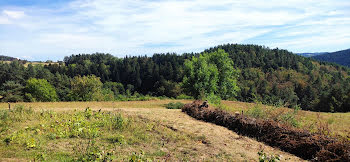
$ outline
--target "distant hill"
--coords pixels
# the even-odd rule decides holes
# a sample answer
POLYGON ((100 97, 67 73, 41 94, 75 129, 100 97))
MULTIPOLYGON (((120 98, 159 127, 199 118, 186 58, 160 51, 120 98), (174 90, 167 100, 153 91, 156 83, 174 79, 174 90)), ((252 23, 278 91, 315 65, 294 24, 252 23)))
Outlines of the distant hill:
POLYGON ((306 57, 311 57, 321 55, 329 53, 327 52, 317 52, 315 53, 297 53, 295 54, 300 55, 306 57))
POLYGON ((312 56, 312 58, 313 58, 320 61, 330 62, 335 63, 346 66, 350 67, 350 49, 348 49, 344 50, 335 52, 327 53, 315 56, 312 56))
POLYGON ((10 61, 19 60, 16 58, 8 56, 0 55, 0 61, 10 61))

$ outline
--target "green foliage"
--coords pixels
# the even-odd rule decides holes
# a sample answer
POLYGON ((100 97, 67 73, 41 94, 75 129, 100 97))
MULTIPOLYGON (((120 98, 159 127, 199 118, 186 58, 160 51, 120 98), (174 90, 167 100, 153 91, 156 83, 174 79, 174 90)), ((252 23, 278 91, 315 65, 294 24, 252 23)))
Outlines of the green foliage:
MULTIPOLYGON (((36 96, 21 89, 21 85, 25 85, 30 78, 45 79, 56 89, 57 99, 61 101, 114 100, 127 100, 149 100, 147 96, 169 97, 174 98, 184 93, 188 95, 203 99, 212 93, 225 100, 237 100, 245 102, 253 102, 257 101, 266 104, 273 104, 282 101, 283 105, 291 108, 295 105, 299 105, 305 110, 335 112, 350 112, 350 87, 349 68, 335 64, 320 62, 294 54, 286 50, 276 49, 270 49, 263 46, 254 45, 224 44, 206 50, 202 53, 185 53, 181 55, 173 54, 155 54, 151 57, 139 56, 117 58, 109 54, 98 53, 90 54, 81 54, 65 57, 64 62, 44 65, 32 65, 24 66, 22 61, 15 60, 7 63, 0 62, 0 97, 3 101, 39 101, 36 96), (103 84, 102 90, 93 95, 86 93, 76 94, 70 90, 78 91, 71 83, 74 76, 97 76, 103 84), (141 95, 136 97, 135 93, 141 95), (85 94, 90 97, 81 95, 85 94)), ((340 52, 342 56, 346 53, 340 52)))
POLYGON ((86 162, 93 162, 91 161, 98 162, 104 162, 113 161, 113 152, 106 152, 102 151, 98 145, 97 145, 95 140, 89 140, 87 147, 84 150, 82 154, 78 157, 77 161, 86 162))
POLYGON ((296 117, 298 113, 298 111, 301 109, 298 105, 294 107, 294 111, 292 112, 288 112, 284 114, 281 114, 281 116, 279 116, 279 121, 280 121, 284 123, 288 124, 294 127, 298 127, 300 126, 300 122, 296 119, 296 117))
POLYGON ((237 82, 237 71, 233 67, 233 62, 229 58, 227 53, 220 49, 210 53, 205 53, 201 54, 197 57, 192 57, 192 60, 187 60, 185 63, 185 75, 183 81, 183 87, 185 91, 193 96, 198 99, 202 99, 212 94, 217 94, 223 99, 227 99, 234 98, 238 90, 239 90, 236 84, 237 82))
POLYGON ((144 151, 140 150, 142 151, 139 153, 133 152, 129 159, 129 162, 139 162, 152 161, 148 159, 143 155, 145 154, 144 151))
POLYGON ((168 109, 180 109, 185 105, 183 103, 179 102, 171 102, 167 104, 164 106, 168 109))
POLYGON ((188 100, 195 99, 192 97, 184 94, 181 94, 175 98, 178 99, 183 99, 188 100))
POLYGON ((209 94, 208 96, 206 96, 205 100, 207 100, 210 104, 214 104, 216 106, 221 106, 221 98, 219 96, 215 95, 213 93, 209 94))
POLYGON ((122 145, 120 144, 125 144, 126 142, 125 137, 123 135, 117 134, 115 135, 114 135, 108 138, 108 140, 112 143, 116 143, 122 145))
POLYGON ((173 97, 173 98, 180 95, 182 91, 180 84, 172 81, 161 79, 160 81, 156 82, 155 86, 158 87, 157 91, 157 95, 160 96, 164 96, 173 97))
POLYGON ((109 90, 113 92, 114 96, 117 96, 121 94, 121 95, 125 94, 125 90, 123 84, 115 82, 105 82, 103 85, 103 89, 105 89, 109 90))
POLYGON ((267 118, 267 115, 263 108, 262 108, 260 104, 256 104, 255 106, 249 109, 246 113, 247 115, 252 117, 255 118, 260 118, 262 119, 267 118))
POLYGON ((28 80, 27 81, 25 90, 29 94, 27 95, 32 97, 31 100, 47 102, 53 101, 57 101, 58 99, 55 88, 46 80, 44 79, 40 79, 32 78, 28 80))
POLYGON ((0 98, 1 101, 6 102, 19 102, 23 101, 23 92, 24 86, 20 84, 15 82, 16 81, 6 81, 0 88, 0 96, 2 96, 2 98, 0 98))
POLYGON ((102 93, 102 83, 100 80, 100 78, 93 75, 88 75, 90 76, 82 76, 84 77, 78 76, 74 77, 72 81, 71 82, 71 94, 70 94, 74 100, 83 101, 99 101, 103 100, 102 93))

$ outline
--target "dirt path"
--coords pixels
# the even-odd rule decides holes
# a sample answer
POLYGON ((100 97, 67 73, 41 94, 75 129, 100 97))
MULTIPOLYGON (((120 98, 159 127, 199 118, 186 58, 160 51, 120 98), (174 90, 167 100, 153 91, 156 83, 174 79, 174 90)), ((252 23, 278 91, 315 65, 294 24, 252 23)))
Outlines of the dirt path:
POLYGON ((247 137, 243 137, 223 127, 217 125, 196 120, 181 112, 181 110, 155 109, 148 109, 126 108, 119 108, 114 111, 121 111, 128 115, 138 115, 151 120, 159 120, 168 127, 176 131, 180 131, 192 134, 201 135, 205 136, 205 141, 197 145, 193 146, 193 150, 197 151, 199 154, 203 154, 203 160, 207 156, 211 157, 216 156, 222 156, 223 153, 231 157, 236 160, 241 161, 247 160, 252 161, 256 161, 258 158, 257 152, 263 149, 265 153, 269 154, 281 155, 281 161, 302 161, 301 159, 288 153, 283 152, 277 149, 271 147, 247 137))

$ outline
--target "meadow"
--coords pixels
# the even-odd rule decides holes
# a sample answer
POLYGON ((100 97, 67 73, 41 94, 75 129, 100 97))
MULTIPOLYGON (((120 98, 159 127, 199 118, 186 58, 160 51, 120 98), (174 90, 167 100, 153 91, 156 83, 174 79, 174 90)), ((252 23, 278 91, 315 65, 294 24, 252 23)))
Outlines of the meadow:
POLYGON ((169 102, 191 103, 191 100, 154 100, 148 101, 102 102, 70 102, 12 103, 10 112, 7 103, 0 103, 0 161, 117 161, 186 161, 209 160, 213 161, 234 160, 244 160, 255 161, 259 159, 258 151, 268 155, 282 156, 285 161, 301 161, 299 158, 266 145, 251 138, 241 136, 223 127, 193 119, 178 109, 169 109, 165 108, 169 102))
MULTIPOLYGON (((9 111, 7 103, 0 103, 0 161, 95 161, 112 160, 116 161, 179 160, 254 160, 260 159, 257 153, 262 150, 269 155, 281 155, 287 161, 302 160, 294 156, 256 141, 250 138, 241 136, 225 128, 193 119, 177 109, 181 104, 191 103, 193 100, 172 100, 168 99, 162 100, 161 99, 146 101, 91 102, 50 102, 12 103, 9 111)), ((237 112, 264 119, 277 119, 283 122, 288 121, 290 125, 296 122, 296 126, 313 132, 349 138, 350 122, 350 113, 322 113, 291 109, 278 106, 268 106, 260 104, 231 101, 222 101, 221 108, 233 113, 237 112)))

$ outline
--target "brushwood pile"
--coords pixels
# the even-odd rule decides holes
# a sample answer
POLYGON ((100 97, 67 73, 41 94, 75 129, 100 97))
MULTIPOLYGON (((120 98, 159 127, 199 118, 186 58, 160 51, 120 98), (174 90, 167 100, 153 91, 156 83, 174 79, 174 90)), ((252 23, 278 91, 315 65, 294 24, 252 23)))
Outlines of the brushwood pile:
POLYGON ((254 138, 271 146, 277 147, 286 152, 288 152, 306 160, 319 161, 350 161, 350 144, 347 142, 341 141, 337 139, 318 134, 314 134, 304 130, 295 128, 270 120, 255 119, 238 113, 232 114, 225 111, 208 106, 205 102, 198 100, 192 103, 186 104, 181 110, 194 118, 222 126, 234 131, 238 134, 254 138))

